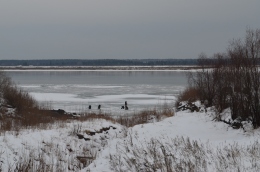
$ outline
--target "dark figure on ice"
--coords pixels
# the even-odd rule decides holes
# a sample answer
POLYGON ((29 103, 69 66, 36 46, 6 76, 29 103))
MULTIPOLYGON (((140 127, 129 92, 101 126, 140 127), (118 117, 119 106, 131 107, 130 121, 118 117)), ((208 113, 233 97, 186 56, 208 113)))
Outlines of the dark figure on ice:
POLYGON ((124 106, 122 106, 121 109, 124 109, 124 106))
POLYGON ((123 109, 128 110, 127 101, 125 101, 125 108, 123 109))
POLYGON ((98 109, 100 110, 101 109, 101 105, 98 105, 98 109))
POLYGON ((89 105, 89 109, 91 109, 91 105, 89 105))

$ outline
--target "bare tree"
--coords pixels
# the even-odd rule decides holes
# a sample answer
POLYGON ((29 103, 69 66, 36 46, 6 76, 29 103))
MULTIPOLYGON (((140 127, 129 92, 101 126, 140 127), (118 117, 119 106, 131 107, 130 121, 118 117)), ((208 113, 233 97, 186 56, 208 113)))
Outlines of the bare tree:
POLYGON ((250 118, 255 128, 260 126, 260 72, 258 67, 260 60, 260 29, 254 30, 248 29, 246 32, 246 36, 244 40, 238 39, 232 41, 226 53, 218 54, 214 54, 210 59, 204 54, 200 54, 198 62, 202 70, 196 73, 189 75, 189 82, 195 89, 199 90, 200 100, 208 100, 208 106, 214 105, 217 109, 218 113, 222 112, 225 108, 230 107, 233 119, 239 118, 243 120, 250 118), (209 67, 212 68, 210 71, 209 67))

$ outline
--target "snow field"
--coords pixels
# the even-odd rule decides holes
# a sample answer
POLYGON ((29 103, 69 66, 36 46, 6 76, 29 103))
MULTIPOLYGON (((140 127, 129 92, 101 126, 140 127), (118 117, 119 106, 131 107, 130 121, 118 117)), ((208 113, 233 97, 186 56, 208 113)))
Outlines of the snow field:
POLYGON ((112 141, 94 162, 83 171, 100 171, 105 172, 116 171, 125 171, 129 172, 142 171, 229 171, 260 171, 260 156, 259 129, 254 131, 250 130, 246 132, 242 130, 236 130, 221 122, 212 121, 213 117, 209 114, 201 113, 177 112, 175 116, 167 118, 162 121, 153 123, 139 125, 129 128, 126 138, 112 141))
MULTIPOLYGON (((255 130, 248 128, 246 132, 241 129, 236 130, 230 127, 226 123, 213 121, 213 113, 209 108, 207 113, 203 112, 197 112, 191 113, 187 111, 181 112, 176 112, 175 116, 164 119, 158 122, 152 121, 129 128, 101 119, 94 119, 86 122, 74 121, 54 125, 48 129, 43 130, 37 129, 31 129, 2 133, 0 137, 0 171, 12 171, 20 169, 25 169, 29 166, 31 171, 57 171, 108 172, 127 171, 125 172, 146 171, 254 171, 259 171, 260 167, 260 145, 259 141, 260 135, 259 129, 255 130), (95 135, 91 135, 90 132, 95 132, 95 135)), ((227 111, 224 115, 228 116, 227 111)))
POLYGON ((78 171, 83 168, 95 158, 107 143, 107 140, 116 137, 122 137, 122 126, 100 119, 84 122, 74 122, 63 124, 63 128, 57 125, 52 127, 52 129, 44 130, 40 130, 36 129, 32 130, 22 130, 18 132, 9 132, 3 133, 0 137, 0 171, 6 171, 25 170, 28 166, 30 167, 28 171, 78 171), (110 129, 106 132, 99 133, 94 136, 89 137, 85 132, 90 130, 92 131, 99 130, 103 127, 108 127, 112 125, 115 129, 110 129), (81 134, 90 140, 81 139, 77 138, 77 134, 81 134))

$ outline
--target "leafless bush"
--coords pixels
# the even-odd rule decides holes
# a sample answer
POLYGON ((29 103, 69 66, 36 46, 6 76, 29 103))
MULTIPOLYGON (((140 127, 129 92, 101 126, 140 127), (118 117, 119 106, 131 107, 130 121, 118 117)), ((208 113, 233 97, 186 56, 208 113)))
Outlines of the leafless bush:
POLYGON ((51 114, 47 111, 44 110, 47 108, 40 107, 37 101, 33 98, 26 92, 17 87, 11 80, 8 76, 6 76, 4 72, 0 72, 0 113, 1 111, 0 118, 0 131, 4 131, 17 130, 21 128, 26 128, 36 126, 43 126, 44 124, 48 125, 48 124, 53 122, 51 114), (8 114, 8 109, 14 109, 14 113, 8 114))
POLYGON ((176 104, 175 106, 179 106, 179 103, 184 101, 190 103, 200 99, 199 96, 199 90, 195 88, 191 87, 189 87, 187 88, 178 95, 177 99, 176 104))
POLYGON ((193 88, 197 89, 199 93, 199 97, 201 101, 207 100, 207 106, 215 106, 218 114, 228 107, 230 107, 231 111, 232 119, 240 118, 242 120, 251 119, 254 127, 256 128, 260 126, 260 73, 259 69, 260 57, 260 29, 253 30, 247 29, 245 40, 233 40, 230 45, 226 53, 216 54, 209 58, 205 54, 200 55, 199 61, 202 71, 195 73, 191 73, 189 76, 189 82, 193 88), (208 67, 212 67, 212 69, 208 69, 208 67))

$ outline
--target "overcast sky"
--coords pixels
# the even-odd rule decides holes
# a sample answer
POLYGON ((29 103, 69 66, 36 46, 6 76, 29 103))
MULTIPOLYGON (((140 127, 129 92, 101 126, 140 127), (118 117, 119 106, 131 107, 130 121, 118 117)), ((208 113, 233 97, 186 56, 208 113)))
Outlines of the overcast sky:
POLYGON ((213 1, 207 0, 95 0, 22 0, 16 1, 4 0, 0 2, 0 59, 105 59, 109 58, 122 59, 157 58, 197 58, 201 52, 211 55, 218 52, 224 52, 226 49, 230 40, 234 38, 243 38, 247 27, 253 29, 260 28, 260 0, 217 0, 213 1))

